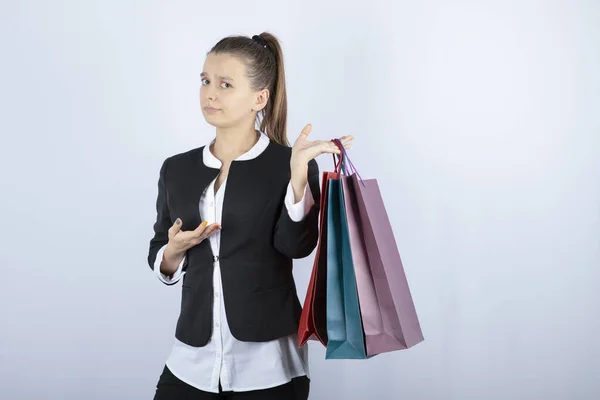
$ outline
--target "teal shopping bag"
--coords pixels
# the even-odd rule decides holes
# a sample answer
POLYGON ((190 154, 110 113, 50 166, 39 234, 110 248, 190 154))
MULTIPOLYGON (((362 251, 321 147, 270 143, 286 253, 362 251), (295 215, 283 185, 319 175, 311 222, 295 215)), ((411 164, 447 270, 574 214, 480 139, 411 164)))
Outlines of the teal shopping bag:
POLYGON ((326 359, 363 359, 368 358, 366 354, 364 334, 359 306, 358 295, 350 245, 350 241, 345 211, 343 187, 338 179, 330 179, 328 187, 327 232, 327 281, 326 316, 328 341, 326 351, 326 359))

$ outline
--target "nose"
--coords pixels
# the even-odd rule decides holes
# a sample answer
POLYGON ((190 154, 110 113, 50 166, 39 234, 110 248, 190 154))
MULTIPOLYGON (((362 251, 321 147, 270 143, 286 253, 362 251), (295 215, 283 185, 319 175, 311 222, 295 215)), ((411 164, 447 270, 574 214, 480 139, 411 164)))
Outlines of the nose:
POLYGON ((217 97, 216 90, 209 85, 201 87, 201 93, 205 99, 211 102, 215 101, 217 97))

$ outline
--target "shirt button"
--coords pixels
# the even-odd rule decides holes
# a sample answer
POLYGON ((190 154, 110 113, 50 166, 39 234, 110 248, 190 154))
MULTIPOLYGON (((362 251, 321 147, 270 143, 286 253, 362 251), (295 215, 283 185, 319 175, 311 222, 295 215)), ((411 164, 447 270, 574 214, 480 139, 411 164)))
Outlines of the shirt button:
POLYGON ((220 325, 221 324, 217 323, 215 325, 218 329, 220 325))
POLYGON ((217 298, 219 297, 219 293, 217 291, 215 294, 216 299, 217 298))

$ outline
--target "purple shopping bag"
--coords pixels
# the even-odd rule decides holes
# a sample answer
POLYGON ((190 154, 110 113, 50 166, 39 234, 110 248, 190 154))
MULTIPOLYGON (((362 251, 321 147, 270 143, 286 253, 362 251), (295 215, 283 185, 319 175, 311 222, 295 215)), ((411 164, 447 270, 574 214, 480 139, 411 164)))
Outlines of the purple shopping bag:
POLYGON ((419 343, 424 339, 393 232, 376 179, 362 180, 344 150, 342 159, 346 163, 345 169, 353 171, 350 175, 341 177, 353 260, 362 321, 364 330, 367 356, 398 350, 407 349, 419 343))

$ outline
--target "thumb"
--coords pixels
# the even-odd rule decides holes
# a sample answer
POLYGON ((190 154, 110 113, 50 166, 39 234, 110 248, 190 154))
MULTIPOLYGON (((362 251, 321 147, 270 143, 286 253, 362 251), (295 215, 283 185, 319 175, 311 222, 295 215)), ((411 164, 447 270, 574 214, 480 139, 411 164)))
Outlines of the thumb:
POLYGON ((307 139, 312 129, 312 125, 311 124, 307 124, 301 132, 299 136, 305 139, 307 139))
POLYGON ((172 234, 174 235, 180 231, 181 230, 182 222, 180 218, 177 218, 172 227, 172 234))
POLYGON ((307 140, 310 133, 312 129, 312 125, 311 124, 307 124, 302 130, 301 132, 294 143, 293 148, 298 148, 295 146, 299 146, 299 143, 301 143, 307 140))

